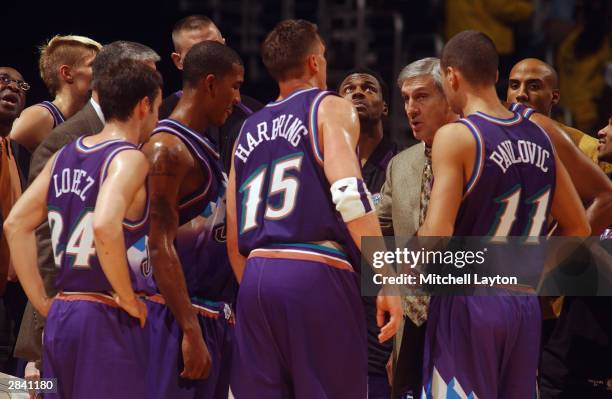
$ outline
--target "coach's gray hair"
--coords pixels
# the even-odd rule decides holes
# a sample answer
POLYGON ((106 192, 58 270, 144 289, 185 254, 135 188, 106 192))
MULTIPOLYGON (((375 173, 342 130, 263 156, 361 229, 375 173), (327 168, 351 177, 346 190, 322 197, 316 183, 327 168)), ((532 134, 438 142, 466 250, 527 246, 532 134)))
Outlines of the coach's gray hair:
POLYGON ((147 46, 140 43, 120 40, 103 46, 99 53, 97 55, 92 66, 92 87, 96 87, 96 76, 99 76, 104 69, 109 65, 116 62, 121 62, 127 59, 143 62, 151 62, 155 63, 160 61, 160 57, 154 50, 147 46))
POLYGON ((439 58, 432 57, 428 57, 413 62, 404 67, 401 71, 398 77, 397 83, 400 88, 407 79, 413 78, 418 76, 429 75, 433 78, 435 86, 442 92, 443 90, 442 83, 442 79, 440 67, 440 62, 439 58))

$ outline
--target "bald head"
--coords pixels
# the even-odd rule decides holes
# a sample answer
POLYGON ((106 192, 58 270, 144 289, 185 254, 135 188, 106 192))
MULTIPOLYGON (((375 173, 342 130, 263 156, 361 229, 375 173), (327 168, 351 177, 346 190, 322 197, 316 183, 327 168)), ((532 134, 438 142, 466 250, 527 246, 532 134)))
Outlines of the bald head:
POLYGON ((198 43, 209 40, 225 44, 225 40, 217 26, 208 17, 200 15, 192 15, 179 20, 175 25, 172 32, 172 38, 175 50, 171 55, 171 57, 177 69, 182 70, 184 60, 186 55, 193 46, 198 43))
POLYGON ((553 105, 558 103, 560 96, 558 86, 558 76, 555 70, 548 64, 538 59, 530 58, 521 61, 514 65, 510 73, 507 94, 507 102, 519 102, 535 109, 536 111, 549 116, 553 105))

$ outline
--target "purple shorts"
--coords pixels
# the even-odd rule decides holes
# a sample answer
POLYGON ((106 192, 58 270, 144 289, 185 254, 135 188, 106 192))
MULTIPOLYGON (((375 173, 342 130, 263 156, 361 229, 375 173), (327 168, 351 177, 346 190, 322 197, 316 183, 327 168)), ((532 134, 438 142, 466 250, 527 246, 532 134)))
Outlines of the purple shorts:
POLYGON ((212 367, 208 378, 204 380, 190 380, 179 377, 183 369, 182 353, 181 349, 182 335, 180 328, 169 308, 164 304, 147 300, 149 315, 148 320, 150 331, 149 374, 148 378, 151 389, 151 398, 166 399, 228 399, 234 329, 233 322, 229 308, 222 304, 218 306, 204 305, 196 305, 198 312, 198 317, 204 338, 212 360, 212 367))
POLYGON ((527 399, 535 397, 536 387, 536 373, 539 357, 541 314, 537 297, 532 296, 446 296, 432 298, 430 306, 425 341, 422 398, 444 399, 449 398, 472 398, 527 399))
POLYGON ((231 383, 233 393, 236 399, 264 398, 269 399, 293 398, 298 399, 326 398, 333 399, 365 399, 367 395, 367 351, 365 319, 357 275, 353 271, 342 270, 314 260, 310 260, 257 257, 249 257, 239 292, 236 328, 236 343, 231 383))
POLYGON ((54 300, 47 319, 44 331, 42 363, 42 378, 57 378, 57 394, 46 394, 44 398, 79 398, 106 399, 147 398, 146 372, 148 357, 148 346, 147 329, 140 328, 138 320, 116 306, 110 297, 95 295, 87 295, 88 300, 76 295, 70 295, 54 300))

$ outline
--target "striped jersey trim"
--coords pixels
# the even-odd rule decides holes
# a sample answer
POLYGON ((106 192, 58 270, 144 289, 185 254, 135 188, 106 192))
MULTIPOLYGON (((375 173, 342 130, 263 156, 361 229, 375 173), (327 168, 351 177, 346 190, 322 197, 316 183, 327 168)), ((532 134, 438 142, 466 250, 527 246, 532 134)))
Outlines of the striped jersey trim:
POLYGON ((184 144, 190 148, 190 152, 196 156, 206 168, 209 177, 207 182, 203 185, 202 189, 195 192, 184 198, 179 201, 179 210, 189 206, 205 197, 209 191, 212 181, 213 172, 208 160, 199 152, 197 147, 192 142, 189 137, 196 139, 210 150, 212 155, 219 159, 219 154, 214 151, 206 142, 205 140, 192 130, 179 123, 169 119, 163 119, 153 131, 151 135, 162 132, 174 135, 180 139, 184 144), (174 126, 168 126, 167 122, 173 125, 174 126))
POLYGON ((44 108, 49 111, 54 121, 53 127, 56 128, 55 127, 64 122, 65 122, 66 118, 56 105, 50 101, 44 101, 42 102, 34 105, 44 108))
POLYGON ((307 249, 289 248, 285 249, 277 248, 258 248, 251 251, 249 258, 259 257, 261 258, 284 259, 293 259, 298 260, 311 261, 325 264, 332 267, 353 272, 354 270, 351 264, 347 260, 337 256, 324 254, 307 249))
POLYGON ((329 91, 323 91, 316 96, 312 101, 309 113, 309 124, 310 138, 311 144, 315 158, 319 164, 323 165, 323 151, 319 148, 318 131, 318 108, 323 98, 328 95, 333 94, 329 91))
POLYGON ((288 101, 296 96, 309 91, 315 90, 319 89, 315 87, 314 88, 310 88, 298 90, 294 92, 287 97, 281 100, 271 102, 265 105, 265 107, 273 107, 284 103, 288 101))
POLYGON ((163 127, 167 128, 169 124, 170 125, 178 129, 185 132, 184 134, 188 134, 194 138, 198 142, 202 144, 216 159, 220 158, 219 152, 216 149, 214 144, 206 137, 201 134, 199 134, 195 131, 187 126, 173 119, 167 118, 159 121, 157 127, 153 130, 152 135, 160 130, 163 131, 163 127))
POLYGON ((480 132, 476 125, 472 123, 469 119, 465 118, 459 120, 459 122, 467 126, 474 137, 477 143, 476 148, 476 157, 475 162, 472 173, 470 179, 466 185, 464 189, 464 194, 463 198, 465 198, 471 193, 478 182, 482 174, 484 167, 484 153, 485 155, 484 141, 480 132))
POLYGON ((85 145, 83 141, 84 141, 85 136, 82 136, 76 140, 76 148, 79 152, 86 153, 92 153, 104 148, 112 144, 120 142, 124 142, 127 144, 131 144, 125 140, 119 139, 114 139, 101 142, 94 145, 90 146, 85 145))
MULTIPOLYGON (((145 189, 146 193, 145 206, 142 217, 136 220, 132 220, 124 218, 122 223, 124 227, 130 230, 137 230, 145 225, 149 218, 150 206, 148 186, 145 181, 145 189)), ((131 150, 138 151, 137 148, 129 145, 125 145, 117 148, 112 151, 106 158, 100 171, 100 180, 99 187, 101 188, 102 185, 107 176, 108 170, 113 159, 117 155, 121 152, 131 150)))
POLYGON ((507 119, 503 119, 490 116, 483 113, 477 110, 474 114, 488 121, 499 125, 508 126, 514 125, 518 123, 522 120, 522 115, 518 112, 514 112, 514 117, 507 119))

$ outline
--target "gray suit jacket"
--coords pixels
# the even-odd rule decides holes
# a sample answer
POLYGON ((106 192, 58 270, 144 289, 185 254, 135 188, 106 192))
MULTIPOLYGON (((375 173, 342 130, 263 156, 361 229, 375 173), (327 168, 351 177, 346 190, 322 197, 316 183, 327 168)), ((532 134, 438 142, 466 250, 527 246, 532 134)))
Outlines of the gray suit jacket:
MULTIPOLYGON (((67 144, 82 136, 94 134, 99 132, 105 127, 89 101, 81 110, 66 121, 54 129, 50 133, 37 148, 33 154, 30 166, 29 184, 37 177, 53 154, 67 144)), ((15 356, 33 361, 41 358, 41 335, 44 324, 42 317, 35 312, 33 306, 28 302, 22 321, 19 334, 15 348, 15 356)), ((46 222, 37 228, 36 233, 38 257, 38 263, 48 295, 55 295, 56 290, 54 285, 57 271, 54 261, 48 223, 46 222)))
POLYGON ((377 212, 383 235, 388 236, 413 236, 417 231, 419 226, 420 197, 423 169, 425 164, 424 143, 419 143, 401 152, 392 158, 387 168, 386 179, 381 191, 381 200, 377 208, 377 212))

